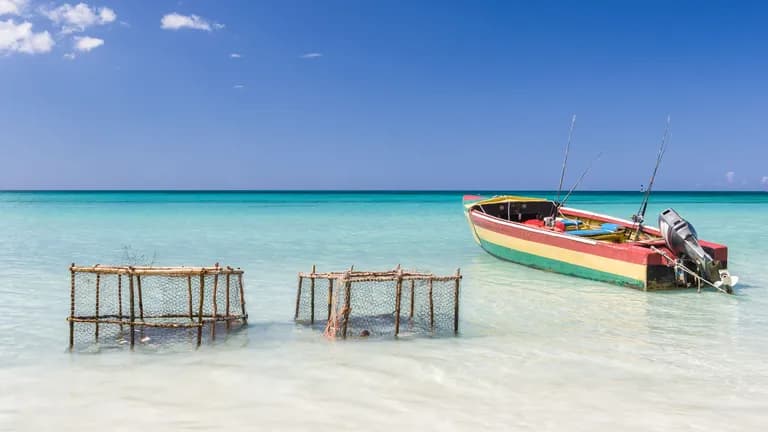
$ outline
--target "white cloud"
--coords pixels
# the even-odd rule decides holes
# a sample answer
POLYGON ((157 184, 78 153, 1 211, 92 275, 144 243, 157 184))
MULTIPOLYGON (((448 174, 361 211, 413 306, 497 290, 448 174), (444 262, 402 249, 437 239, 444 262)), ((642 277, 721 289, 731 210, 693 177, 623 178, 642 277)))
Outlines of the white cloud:
POLYGON ((62 56, 66 59, 70 60, 74 60, 76 57, 77 56, 73 53, 66 53, 62 56))
POLYGON ((0 15, 10 14, 13 15, 20 15, 23 10, 28 2, 28 0, 0 0, 0 15))
POLYGON ((725 175, 726 181, 730 184, 734 183, 735 179, 735 175, 736 175, 734 171, 727 171, 725 175))
POLYGON ((55 23, 61 25, 63 33, 81 32, 91 26, 107 24, 113 22, 117 19, 117 15, 112 9, 105 7, 98 8, 90 6, 84 3, 79 3, 74 6, 69 4, 65 4, 54 9, 48 10, 43 10, 43 14, 55 23))
POLYGON ((245 86, 241 84, 237 84, 232 87, 235 89, 241 89, 245 87, 245 86))
POLYGON ((184 15, 174 12, 163 16, 161 20, 161 28, 168 30, 177 30, 186 28, 190 29, 207 31, 218 30, 226 27, 222 24, 216 23, 212 23, 201 17, 193 14, 191 15, 184 15))
POLYGON ((83 52, 88 52, 104 44, 104 40, 102 39, 85 36, 86 37, 76 37, 74 47, 76 51, 83 52))
POLYGON ((237 53, 231 53, 230 56, 230 58, 240 58, 242 57, 241 54, 237 53))
POLYGON ((6 21, 0 21, 0 54, 8 54, 16 52, 31 54, 50 52, 55 42, 47 31, 36 33, 32 31, 32 23, 28 22, 23 22, 17 25, 13 20, 9 19, 6 21))
POLYGON ((312 59, 322 57, 323 55, 322 53, 314 52, 310 52, 312 53, 307 53, 300 56, 300 58, 307 59, 312 59))
POLYGON ((113 22, 116 20, 117 16, 115 12, 111 9, 106 7, 103 7, 99 9, 99 19, 102 24, 104 23, 108 23, 113 22))

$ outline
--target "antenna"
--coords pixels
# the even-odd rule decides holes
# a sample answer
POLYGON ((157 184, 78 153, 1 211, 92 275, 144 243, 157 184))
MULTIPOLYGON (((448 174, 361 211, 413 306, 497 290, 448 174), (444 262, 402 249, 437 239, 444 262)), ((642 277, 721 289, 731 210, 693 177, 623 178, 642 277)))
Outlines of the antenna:
POLYGON ((657 156, 656 164, 650 179, 638 212, 632 218, 633 222, 637 223, 637 229, 635 235, 635 239, 638 236, 642 226, 648 203, 650 196, 657 172, 665 152, 668 139, 671 120, 669 114, 667 117, 666 125, 659 150, 657 156))
POLYGON ((559 201, 562 189, 568 158, 572 135, 576 119, 575 113, 572 117, 572 119, 569 131, 567 145, 566 144, 565 154, 562 166, 562 170, 556 197, 555 202, 559 201))
POLYGON ((564 198, 562 202, 556 205, 556 213, 566 203, 568 199, 575 190, 579 185, 591 169, 594 163, 602 157, 602 151, 591 161, 587 168, 583 171, 581 175, 575 184, 571 188, 564 198))

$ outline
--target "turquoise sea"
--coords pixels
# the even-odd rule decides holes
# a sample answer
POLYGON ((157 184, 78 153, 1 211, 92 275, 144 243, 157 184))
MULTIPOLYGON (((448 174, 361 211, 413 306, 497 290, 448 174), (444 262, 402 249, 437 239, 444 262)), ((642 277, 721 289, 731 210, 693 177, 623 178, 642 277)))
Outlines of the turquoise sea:
MULTIPOLYGON (((733 431, 764 430, 768 422, 768 246, 768 193, 655 193, 648 209, 649 220, 671 205, 695 225, 701 237, 730 246, 730 270, 742 279, 733 296, 692 290, 650 293, 535 270, 493 259, 474 243, 461 210, 461 192, 4 192, 0 194, 0 430, 280 430, 402 430, 733 431), (249 327, 202 348, 158 353, 141 349, 70 353, 67 349, 69 298, 69 264, 118 264, 128 259, 150 261, 158 265, 211 265, 216 262, 244 268, 249 327), (465 276, 461 298, 461 332, 460 337, 331 341, 292 322, 297 272, 309 270, 314 263, 320 270, 389 269, 397 265, 451 274, 459 266, 465 276)), ((624 217, 636 212, 641 196, 635 192, 581 192, 568 205, 624 217)))

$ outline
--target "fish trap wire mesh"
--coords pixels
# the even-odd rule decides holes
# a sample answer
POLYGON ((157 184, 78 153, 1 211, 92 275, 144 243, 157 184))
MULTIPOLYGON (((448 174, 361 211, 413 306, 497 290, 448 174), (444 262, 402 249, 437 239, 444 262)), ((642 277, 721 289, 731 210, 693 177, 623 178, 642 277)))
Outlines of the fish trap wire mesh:
POLYGON ((460 275, 459 270, 454 276, 438 276, 428 273, 407 272, 400 270, 385 272, 362 272, 358 271, 323 273, 318 273, 314 271, 310 273, 300 273, 296 299, 295 322, 323 329, 327 337, 336 338, 378 336, 437 335, 454 334, 458 332, 460 275))
POLYGON ((69 322, 70 330, 70 348, 80 345, 118 346, 123 345, 164 345, 193 342, 200 345, 204 338, 214 340, 217 331, 230 329, 245 324, 247 319, 241 270, 228 267, 155 267, 103 266, 78 267, 73 264, 70 268, 71 276, 71 298, 69 322))

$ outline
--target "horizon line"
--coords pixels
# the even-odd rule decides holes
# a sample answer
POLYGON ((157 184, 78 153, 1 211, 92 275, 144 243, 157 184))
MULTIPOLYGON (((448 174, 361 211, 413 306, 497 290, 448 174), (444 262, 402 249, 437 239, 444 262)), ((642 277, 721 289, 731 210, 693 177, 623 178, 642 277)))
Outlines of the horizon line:
MULTIPOLYGON (((29 189, 0 189, 0 193, 49 192, 153 192, 161 193, 178 192, 192 193, 196 192, 235 193, 253 192, 260 193, 484 193, 509 192, 556 193, 556 189, 298 189, 241 189, 237 188, 227 189, 195 189, 191 188, 169 189, 124 189, 120 188, 112 189, 93 189, 65 188, 57 189, 31 188, 29 189)), ((653 193, 766 193, 768 190, 760 189, 718 190, 714 189, 710 190, 663 189, 651 191, 653 193)), ((645 193, 640 190, 612 189, 585 189, 572 192, 575 194, 584 193, 645 193)))

